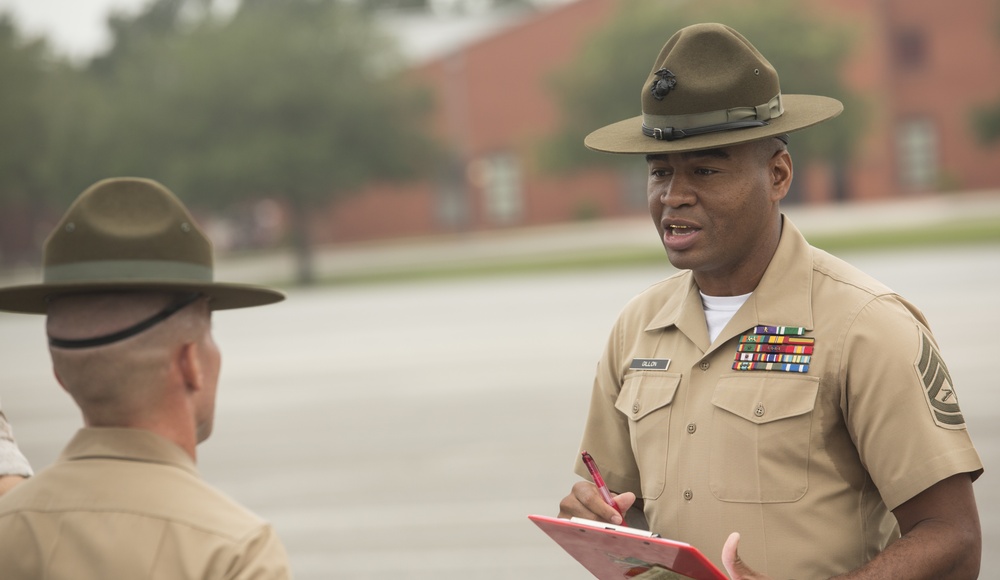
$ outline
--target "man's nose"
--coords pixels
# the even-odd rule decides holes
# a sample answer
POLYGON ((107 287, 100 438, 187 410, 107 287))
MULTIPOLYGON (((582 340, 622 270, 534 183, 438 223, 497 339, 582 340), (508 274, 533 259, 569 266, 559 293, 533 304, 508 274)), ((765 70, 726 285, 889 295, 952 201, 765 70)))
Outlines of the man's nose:
POLYGON ((669 182, 662 185, 659 194, 660 202, 665 206, 674 208, 692 204, 696 198, 695 192, 692 183, 682 176, 674 174, 671 178, 669 182))

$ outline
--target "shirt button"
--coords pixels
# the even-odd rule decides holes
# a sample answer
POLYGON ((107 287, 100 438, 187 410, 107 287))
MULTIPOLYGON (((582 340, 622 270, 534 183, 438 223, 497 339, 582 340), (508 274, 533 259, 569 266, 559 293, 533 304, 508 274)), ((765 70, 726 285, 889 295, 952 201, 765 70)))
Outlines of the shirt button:
POLYGON ((641 408, 640 404, 637 400, 633 405, 632 407, 632 411, 634 414, 639 412, 640 408, 641 408))
POLYGON ((709 369, 710 365, 711 364, 707 361, 702 361, 699 366, 700 366, 701 370, 706 371, 709 369))
POLYGON ((687 433, 690 434, 694 434, 697 428, 695 423, 689 423, 687 426, 687 433))
POLYGON ((683 495, 684 499, 690 501, 693 497, 693 492, 689 489, 685 490, 684 489, 683 495))
POLYGON ((761 417, 765 414, 765 410, 763 402, 759 402, 756 407, 754 411, 754 413, 757 417, 761 417))

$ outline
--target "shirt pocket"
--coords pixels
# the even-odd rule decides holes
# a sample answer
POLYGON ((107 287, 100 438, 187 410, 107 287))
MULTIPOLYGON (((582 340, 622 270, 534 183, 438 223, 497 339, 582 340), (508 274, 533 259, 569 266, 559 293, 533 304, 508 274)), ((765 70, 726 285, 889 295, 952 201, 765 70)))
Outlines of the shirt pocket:
POLYGON ((745 375, 724 377, 718 382, 712 398, 713 409, 709 486, 716 498, 723 501, 757 503, 777 503, 798 501, 807 492, 810 445, 815 405, 819 388, 819 379, 815 377, 794 377, 761 372, 761 376, 749 377, 745 375))
POLYGON ((655 499, 661 495, 665 485, 669 428, 672 403, 681 379, 680 374, 657 371, 636 371, 626 375, 615 406, 628 420, 632 451, 639 468, 642 496, 647 499, 655 499))

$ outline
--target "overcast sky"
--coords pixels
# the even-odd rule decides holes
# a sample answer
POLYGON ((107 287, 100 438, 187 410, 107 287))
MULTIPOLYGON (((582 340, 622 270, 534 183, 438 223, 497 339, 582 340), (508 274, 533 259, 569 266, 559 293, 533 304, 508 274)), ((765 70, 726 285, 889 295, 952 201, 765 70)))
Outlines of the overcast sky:
MULTIPOLYGON (((86 58, 106 48, 109 40, 105 23, 111 9, 135 14, 151 0, 0 0, 0 12, 13 14, 20 31, 30 36, 43 35, 47 37, 57 52, 79 59, 86 58)), ((474 20, 461 24, 454 22, 439 23, 429 29, 426 23, 414 23, 412 34, 420 37, 403 39, 418 59, 436 51, 434 45, 450 44, 449 37, 459 39, 489 28, 489 23, 474 20)), ((237 0, 215 0, 215 5, 224 9, 233 6, 237 0)), ((535 0, 540 5, 557 5, 571 0, 535 0)), ((462 0, 442 0, 443 5, 462 0)))
POLYGON ((86 57, 104 48, 108 41, 105 23, 107 14, 114 8, 130 13, 138 12, 147 0, 0 0, 0 11, 13 15, 20 31, 28 35, 46 35, 58 52, 79 57, 86 57))

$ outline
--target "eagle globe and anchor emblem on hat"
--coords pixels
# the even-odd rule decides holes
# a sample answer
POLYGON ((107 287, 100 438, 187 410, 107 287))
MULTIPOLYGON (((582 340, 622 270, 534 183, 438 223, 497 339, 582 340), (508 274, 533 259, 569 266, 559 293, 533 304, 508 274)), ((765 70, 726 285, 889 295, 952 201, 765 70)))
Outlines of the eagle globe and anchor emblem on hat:
POLYGON ((651 85, 650 90, 655 99, 662 100, 677 84, 676 76, 669 70, 664 67, 654 73, 656 78, 651 85))
POLYGON ((782 94, 777 72, 767 59, 739 32, 723 24, 703 23, 685 27, 674 34, 662 48, 642 86, 640 101, 641 115, 605 126, 590 133, 583 141, 588 148, 601 152, 645 155, 702 150, 730 146, 770 137, 781 137, 788 133, 815 125, 839 115, 843 109, 841 102, 830 97, 802 94, 782 94))

